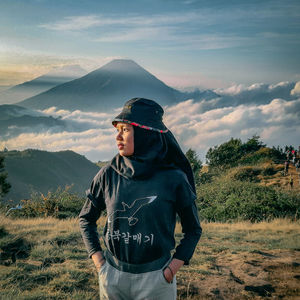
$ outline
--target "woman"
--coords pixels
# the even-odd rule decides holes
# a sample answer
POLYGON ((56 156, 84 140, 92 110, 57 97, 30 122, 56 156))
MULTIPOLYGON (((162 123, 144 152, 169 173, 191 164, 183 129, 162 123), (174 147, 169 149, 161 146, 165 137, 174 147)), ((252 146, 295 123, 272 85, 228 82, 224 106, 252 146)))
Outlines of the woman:
POLYGON ((195 203, 195 188, 193 176, 190 165, 172 134, 162 122, 163 110, 160 105, 151 100, 140 98, 135 98, 126 102, 122 112, 112 121, 117 130, 116 141, 119 151, 109 164, 102 168, 95 177, 87 194, 87 200, 80 214, 80 225, 82 236, 90 256, 93 260, 99 274, 100 299, 160 299, 164 300, 176 299, 176 273, 183 264, 187 265, 192 256, 197 243, 201 235, 201 229, 195 203), (104 231, 104 242, 107 250, 103 253, 98 238, 96 222, 103 210, 107 210, 107 219, 104 231), (174 231, 176 223, 176 213, 180 218, 184 235, 171 257, 171 252, 175 246, 174 231))

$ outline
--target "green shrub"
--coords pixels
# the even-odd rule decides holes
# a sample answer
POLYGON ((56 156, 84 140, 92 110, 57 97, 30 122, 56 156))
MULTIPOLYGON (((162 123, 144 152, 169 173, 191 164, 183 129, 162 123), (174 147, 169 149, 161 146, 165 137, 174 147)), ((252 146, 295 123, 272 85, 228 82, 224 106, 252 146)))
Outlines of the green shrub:
POLYGON ((50 216, 62 219, 79 216, 78 215, 84 203, 85 199, 75 194, 69 192, 71 186, 67 186, 64 190, 60 187, 54 192, 49 192, 46 196, 42 193, 38 193, 32 194, 31 199, 21 201, 22 209, 13 211, 10 214, 11 217, 45 217, 50 216))
POLYGON ((277 170, 273 167, 275 166, 267 166, 267 167, 263 169, 262 174, 262 175, 267 176, 271 176, 277 173, 277 170))
POLYGON ((245 165, 251 165, 266 162, 270 161, 274 161, 277 159, 277 155, 275 154, 276 150, 270 148, 262 147, 264 148, 260 148, 259 150, 252 153, 249 153, 243 156, 239 161, 240 164, 245 165))
POLYGON ((199 182, 197 182, 201 184, 210 183, 212 180, 214 175, 210 172, 203 172, 205 173, 200 173, 199 180, 199 182))
POLYGON ((245 167, 240 167, 234 170, 233 178, 237 180, 244 181, 258 182, 260 180, 256 177, 261 173, 262 170, 261 169, 256 167, 247 166, 245 167))
POLYGON ((239 165, 253 165, 259 163, 265 162, 272 161, 277 163, 282 161, 285 158, 283 150, 278 147, 269 148, 261 141, 259 136, 255 135, 244 143, 240 139, 236 139, 232 138, 228 141, 220 145, 212 147, 208 151, 206 155, 206 160, 210 167, 217 167, 222 169, 226 169, 228 167, 233 167, 239 165))
POLYGON ((249 220, 253 222, 272 219, 278 217, 298 217, 297 213, 300 207, 300 197, 295 193, 289 193, 281 192, 270 187, 262 186, 249 181, 238 181, 224 176, 211 183, 201 185, 197 187, 198 203, 199 212, 202 218, 209 221, 220 221, 249 220))

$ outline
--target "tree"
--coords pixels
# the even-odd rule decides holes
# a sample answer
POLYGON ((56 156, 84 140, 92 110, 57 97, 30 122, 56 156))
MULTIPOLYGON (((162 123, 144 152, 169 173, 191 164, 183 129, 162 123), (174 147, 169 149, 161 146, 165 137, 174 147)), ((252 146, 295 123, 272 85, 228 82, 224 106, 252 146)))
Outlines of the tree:
POLYGON ((264 147, 266 147, 266 144, 259 140, 260 138, 260 136, 256 135, 252 135, 254 136, 250 139, 248 139, 248 141, 242 145, 241 149, 244 155, 247 154, 255 152, 264 147))
POLYGON ((241 149, 242 145, 242 140, 238 139, 231 138, 230 141, 224 143, 219 146, 214 146, 213 148, 209 148, 209 149, 206 155, 206 160, 210 167, 221 167, 232 166, 236 165, 238 160, 242 157, 242 153, 241 149))
POLYGON ((241 163, 244 159, 260 151, 267 146, 260 140, 260 136, 254 134, 246 143, 242 143, 241 139, 236 139, 232 138, 227 142, 209 149, 206 155, 206 160, 210 167, 216 167, 220 168, 233 167, 241 163))
POLYGON ((6 181, 7 177, 7 174, 4 169, 4 157, 2 156, 0 156, 0 199, 6 194, 8 193, 11 187, 11 185, 6 181))
POLYGON ((197 153, 194 150, 190 149, 185 154, 191 165, 192 170, 194 175, 195 182, 197 185, 200 181, 200 172, 202 168, 202 162, 198 157, 197 153))

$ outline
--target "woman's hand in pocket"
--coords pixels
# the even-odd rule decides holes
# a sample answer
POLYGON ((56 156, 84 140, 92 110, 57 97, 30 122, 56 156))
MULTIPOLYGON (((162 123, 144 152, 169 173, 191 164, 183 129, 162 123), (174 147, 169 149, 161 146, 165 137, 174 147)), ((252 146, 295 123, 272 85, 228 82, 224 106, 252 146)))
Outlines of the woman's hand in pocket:
POLYGON ((97 251, 99 252, 95 252, 92 256, 92 258, 98 273, 99 273, 99 272, 101 268, 105 263, 106 261, 102 253, 103 252, 97 251))
POLYGON ((173 258, 167 267, 164 268, 163 274, 167 282, 171 283, 173 279, 173 278, 182 265, 183 267, 184 261, 174 258, 173 258))
POLYGON ((169 268, 170 267, 166 267, 163 271, 163 275, 165 279, 168 283, 171 283, 173 279, 173 274, 169 268))

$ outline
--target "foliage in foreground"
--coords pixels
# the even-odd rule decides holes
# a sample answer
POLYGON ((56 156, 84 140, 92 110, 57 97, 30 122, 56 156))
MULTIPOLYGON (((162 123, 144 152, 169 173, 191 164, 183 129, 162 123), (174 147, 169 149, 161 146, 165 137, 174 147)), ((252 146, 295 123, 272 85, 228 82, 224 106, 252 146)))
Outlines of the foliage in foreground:
POLYGON ((274 188, 265 186, 261 186, 253 182, 247 181, 234 180, 227 176, 222 176, 209 183, 203 184, 197 187, 198 203, 199 212, 202 218, 209 221, 220 221, 249 220, 253 222, 283 217, 299 218, 300 200, 299 194, 291 192, 284 192, 274 188))
POLYGON ((81 197, 76 194, 70 192, 71 186, 66 186, 65 190, 60 187, 54 192, 49 192, 45 195, 41 193, 36 193, 32 195, 31 199, 27 200, 22 200, 21 203, 22 209, 17 210, 13 210, 8 214, 12 217, 29 217, 33 218, 38 217, 46 217, 50 216, 55 217, 61 219, 73 217, 77 217, 84 203, 85 198, 81 197))

